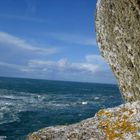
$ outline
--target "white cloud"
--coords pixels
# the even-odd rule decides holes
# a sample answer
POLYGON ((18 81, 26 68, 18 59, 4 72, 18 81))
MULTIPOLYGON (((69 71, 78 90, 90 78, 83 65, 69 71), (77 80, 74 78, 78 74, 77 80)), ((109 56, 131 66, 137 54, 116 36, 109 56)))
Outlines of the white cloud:
POLYGON ((3 67, 12 68, 20 70, 22 66, 14 64, 10 64, 5 62, 0 62, 0 66, 3 67))
POLYGON ((91 54, 90 54, 85 57, 87 62, 90 63, 98 64, 98 65, 102 66, 106 66, 106 65, 105 61, 101 55, 91 54))
POLYGON ((96 55, 89 55, 85 56, 85 62, 81 63, 77 62, 69 62, 66 58, 58 60, 59 61, 39 60, 31 60, 25 65, 20 65, 10 64, 2 62, 0 62, 0 66, 2 66, 8 68, 10 71, 10 67, 12 70, 16 70, 15 74, 16 73, 20 73, 20 76, 24 77, 25 76, 33 78, 51 79, 54 80, 64 80, 79 81, 98 82, 114 83, 115 82, 113 77, 110 71, 106 65, 107 68, 106 69, 104 68, 106 64, 103 61, 102 63, 103 59, 100 59, 100 56, 96 55), (95 61, 94 59, 95 57, 95 61))
POLYGON ((10 47, 15 47, 20 49, 24 49, 25 50, 34 52, 39 53, 52 54, 57 52, 57 49, 55 48, 50 48, 48 49, 44 48, 36 47, 32 45, 25 40, 9 34, 4 32, 0 32, 0 44, 6 45, 10 45, 10 47))
POLYGON ((95 64, 84 63, 82 64, 81 65, 81 69, 94 73, 98 70, 99 66, 95 64))
POLYGON ((45 46, 48 48, 42 48, 42 47, 38 45, 36 47, 36 43, 34 43, 35 45, 26 41, 26 40, 13 35, 9 34, 5 32, 0 32, 0 61, 5 62, 11 64, 23 65, 27 64, 30 59, 43 59, 47 57, 49 55, 53 55, 57 53, 61 50, 55 47, 51 47, 45 46))
POLYGON ((88 63, 89 62, 93 62, 91 63, 99 61, 100 62, 101 61, 102 63, 103 59, 100 55, 94 54, 90 54, 85 57, 88 63))
POLYGON ((25 40, 15 36, 9 34, 4 32, 0 32, 0 75, 3 76, 27 77, 34 78, 48 79, 57 80, 64 80, 79 81, 100 82, 106 82, 110 83, 114 81, 113 77, 107 65, 104 61, 101 56, 93 54, 88 54, 90 55, 85 56, 85 60, 82 62, 71 62, 66 58, 60 59, 56 61, 48 60, 47 61, 46 57, 42 57, 50 54, 54 54, 58 52, 59 51, 54 48, 50 48, 48 49, 37 47, 33 45, 25 40))
POLYGON ((58 65, 61 67, 65 67, 68 63, 68 60, 66 59, 61 59, 58 61, 58 65))
POLYGON ((115 83, 115 81, 111 72, 107 65, 102 58, 98 55, 88 55, 86 56, 85 57, 85 62, 81 63, 77 62, 71 62, 66 59, 61 59, 57 61, 50 61, 34 60, 30 60, 27 67, 25 68, 24 69, 25 72, 34 74, 35 75, 41 77, 39 78, 58 80, 63 80, 80 81, 99 82, 111 83, 115 83))
POLYGON ((89 37, 82 35, 69 34, 63 33, 50 33, 50 37, 51 36, 56 39, 60 41, 62 41, 68 43, 80 45, 93 46, 97 45, 96 44, 96 39, 93 37, 89 37))
POLYGON ((3 19, 13 20, 24 21, 30 22, 41 23, 50 23, 50 21, 45 19, 39 18, 29 16, 25 16, 11 15, 0 15, 0 18, 3 19))
POLYGON ((100 68, 97 64, 87 63, 89 62, 81 63, 71 63, 67 61, 69 60, 65 59, 61 59, 57 61, 50 61, 34 60, 30 60, 28 64, 27 70, 25 71, 36 71, 36 70, 38 71, 39 70, 43 72, 45 70, 49 72, 67 72, 76 73, 78 72, 85 73, 87 72, 94 73, 100 69, 100 68))
POLYGON ((51 61, 35 60, 30 60, 28 64, 27 70, 25 71, 39 71, 37 70, 44 72, 44 71, 49 72, 54 72, 55 70, 56 74, 58 72, 79 73, 77 72, 82 73, 89 73, 94 74, 99 71, 104 71, 105 68, 104 68, 106 64, 105 64, 103 59, 98 55, 87 55, 85 58, 85 62, 81 63, 77 62, 73 62, 71 63, 65 58, 66 59, 61 59, 57 61, 51 61))

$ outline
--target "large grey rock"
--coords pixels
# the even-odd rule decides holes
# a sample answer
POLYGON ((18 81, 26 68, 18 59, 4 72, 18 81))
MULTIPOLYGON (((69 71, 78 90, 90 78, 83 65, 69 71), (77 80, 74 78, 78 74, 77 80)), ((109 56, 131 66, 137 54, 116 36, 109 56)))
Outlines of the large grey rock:
POLYGON ((106 60, 109 64, 117 80, 123 97, 125 101, 131 101, 140 100, 140 0, 98 0, 97 4, 96 21, 97 42, 102 55, 106 60))

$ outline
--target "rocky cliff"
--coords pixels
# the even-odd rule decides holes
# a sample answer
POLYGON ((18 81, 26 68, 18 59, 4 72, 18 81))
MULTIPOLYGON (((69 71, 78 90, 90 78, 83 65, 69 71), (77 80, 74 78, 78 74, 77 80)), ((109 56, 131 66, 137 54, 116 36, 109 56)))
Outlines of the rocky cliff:
POLYGON ((48 127, 33 133, 28 136, 28 140, 140 140, 140 71, 140 10, 140 0, 97 0, 96 19, 96 24, 97 42, 102 55, 110 66, 118 82, 122 95, 124 99, 127 103, 117 107, 108 109, 103 109, 98 112, 94 117, 83 121, 79 123, 67 126, 48 127))
POLYGON ((131 101, 140 100, 140 0, 98 0, 97 4, 96 21, 97 42, 100 49, 102 55, 106 60, 109 64, 117 80, 123 97, 125 101, 131 101))

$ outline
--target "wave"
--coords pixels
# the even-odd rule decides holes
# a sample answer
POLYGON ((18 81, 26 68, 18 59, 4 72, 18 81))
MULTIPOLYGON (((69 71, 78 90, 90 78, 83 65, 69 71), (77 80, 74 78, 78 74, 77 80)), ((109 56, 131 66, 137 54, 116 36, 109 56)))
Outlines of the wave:
POLYGON ((31 111, 46 110, 45 111, 48 109, 56 109, 54 110, 61 109, 66 109, 72 107, 72 108, 81 106, 82 108, 83 104, 85 107, 89 105, 92 106, 96 106, 101 104, 105 102, 107 99, 111 99, 113 97, 101 96, 99 95, 97 96, 95 95, 96 94, 84 96, 86 95, 84 94, 78 96, 73 94, 63 94, 41 93, 40 93, 20 92, 12 90, 2 89, 0 89, 0 124, 5 123, 7 123, 16 121, 20 121, 20 119, 18 116, 18 115, 20 112, 31 111))
POLYGON ((82 105, 87 105, 88 103, 89 102, 86 101, 82 102, 82 105))
POLYGON ((7 138, 7 136, 0 136, 0 140, 6 140, 7 138))

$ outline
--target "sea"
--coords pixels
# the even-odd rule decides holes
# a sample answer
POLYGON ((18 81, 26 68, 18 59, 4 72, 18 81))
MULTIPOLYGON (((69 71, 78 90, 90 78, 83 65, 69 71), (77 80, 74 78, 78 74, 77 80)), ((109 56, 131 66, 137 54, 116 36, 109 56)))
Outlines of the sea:
POLYGON ((65 125, 74 123, 78 122, 87 118, 93 117, 99 109, 104 108, 113 107, 122 103, 123 102, 117 85, 106 84, 88 83, 76 82, 56 81, 44 80, 28 79, 12 78, 8 78, 0 77, 0 140, 25 140, 27 135, 32 132, 40 129, 45 127, 59 125, 65 125))

